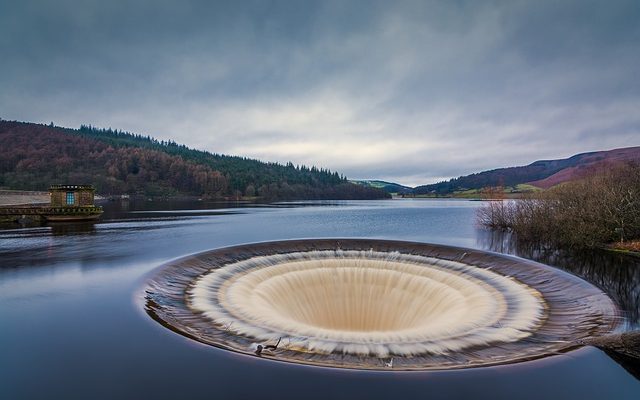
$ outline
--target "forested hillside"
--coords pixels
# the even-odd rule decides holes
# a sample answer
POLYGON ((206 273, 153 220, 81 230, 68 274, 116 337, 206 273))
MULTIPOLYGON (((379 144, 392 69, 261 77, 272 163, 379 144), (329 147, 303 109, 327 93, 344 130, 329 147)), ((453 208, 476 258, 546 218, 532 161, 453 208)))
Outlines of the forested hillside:
POLYGON ((584 178, 590 175, 595 171, 630 162, 640 162, 640 147, 630 147, 613 150, 583 153, 564 159, 552 160, 540 160, 525 166, 502 168, 472 174, 429 185, 419 186, 413 189, 415 194, 425 194, 448 195, 457 191, 462 191, 472 189, 482 189, 487 187, 508 186, 514 187, 519 184, 529 184, 541 188, 548 188, 558 184, 584 178))
POLYGON ((110 129, 98 129, 85 125, 78 130, 29 123, 5 121, 0 120, 0 187, 29 190, 45 190, 53 183, 94 184, 100 194, 139 194, 149 196, 193 195, 215 198, 259 197, 266 200, 289 199, 359 199, 388 197, 384 191, 352 184, 336 172, 310 167, 267 163, 240 157, 220 155, 191 149, 173 142, 158 141, 153 138, 110 129))
POLYGON ((413 188, 395 183, 391 182, 384 181, 378 180, 351 180, 351 182, 361 185, 368 186, 381 189, 389 193, 396 194, 409 194, 413 193, 413 188))

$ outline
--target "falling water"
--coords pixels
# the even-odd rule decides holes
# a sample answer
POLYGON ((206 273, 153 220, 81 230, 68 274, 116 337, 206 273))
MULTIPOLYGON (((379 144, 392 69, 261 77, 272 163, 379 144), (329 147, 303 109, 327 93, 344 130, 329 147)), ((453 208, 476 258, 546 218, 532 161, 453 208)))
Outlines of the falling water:
POLYGON ((544 305, 538 292, 506 277, 487 270, 471 267, 462 263, 417 256, 367 251, 339 251, 317 251, 258 257, 216 269, 197 280, 189 292, 192 307, 218 324, 233 324, 233 331, 265 341, 276 340, 281 337, 307 350, 361 354, 375 354, 379 356, 420 354, 425 352, 440 353, 495 341, 514 341, 530 335, 543 317, 544 305))
POLYGON ((534 358, 575 347, 576 340, 613 329, 616 323, 616 309, 608 298, 597 289, 573 276, 536 263, 481 252, 415 243, 380 241, 341 241, 322 240, 266 243, 202 253, 170 264, 152 282, 147 295, 149 312, 171 328, 203 342, 250 354, 257 344, 282 343, 264 356, 290 361, 355 368, 384 368, 393 365, 383 361, 393 357, 400 368, 447 368, 490 364, 534 358))

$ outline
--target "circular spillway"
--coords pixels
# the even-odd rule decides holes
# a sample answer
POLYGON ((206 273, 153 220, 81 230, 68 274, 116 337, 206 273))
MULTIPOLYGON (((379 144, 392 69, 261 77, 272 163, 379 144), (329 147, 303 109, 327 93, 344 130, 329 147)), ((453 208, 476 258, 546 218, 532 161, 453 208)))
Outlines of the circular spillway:
POLYGON ((151 280, 146 290, 147 310, 150 315, 171 329, 201 342, 247 354, 254 354, 259 345, 265 350, 258 355, 278 360, 337 367, 373 369, 446 369, 522 361, 576 348, 577 341, 614 330, 617 322, 617 309, 608 297, 585 281, 556 269, 526 260, 473 250, 408 242, 344 239, 338 240, 322 239, 262 243, 215 250, 198 254, 168 263, 151 280))

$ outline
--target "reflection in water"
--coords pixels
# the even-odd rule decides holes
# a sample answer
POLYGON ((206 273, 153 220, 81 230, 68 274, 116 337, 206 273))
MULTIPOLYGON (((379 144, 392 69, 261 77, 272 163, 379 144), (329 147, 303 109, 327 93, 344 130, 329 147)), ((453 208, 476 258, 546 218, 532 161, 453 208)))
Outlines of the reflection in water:
POLYGON ((640 380, 640 330, 638 331, 626 332, 587 339, 585 343, 599 348, 604 351, 613 359, 626 369, 630 373, 640 380))
POLYGON ((101 220, 121 219, 131 212, 166 212, 182 210, 189 210, 195 213, 198 211, 232 209, 255 206, 255 203, 218 201, 171 200, 155 201, 147 201, 139 199, 121 199, 113 201, 99 203, 103 206, 104 211, 101 220))
MULTIPOLYGON (((385 399, 437 398, 496 398, 635 399, 640 391, 640 383, 595 347, 587 347, 551 359, 505 367, 431 373, 402 374, 305 368, 263 359, 245 357, 192 344, 183 338, 166 332, 141 313, 142 287, 150 271, 169 259, 206 250, 251 242, 336 236, 396 239, 471 247, 479 247, 473 222, 475 208, 481 203, 458 200, 408 200, 333 202, 329 205, 286 208, 252 204, 236 209, 244 214, 186 216, 183 210, 225 210, 235 205, 200 202, 172 204, 157 201, 137 203, 132 197, 127 206, 115 201, 102 203, 106 212, 87 234, 53 235, 51 225, 22 228, 14 223, 0 229, 0 399, 61 398, 211 398, 213 393, 222 399, 281 398, 330 399, 385 399), (174 213, 138 213, 134 211, 177 211, 174 213)), ((284 338, 275 352, 284 350, 284 338)), ((400 366, 397 359, 393 361, 393 370, 400 366)))
POLYGON ((600 250, 578 251, 556 249, 517 240, 514 235, 506 232, 489 231, 483 230, 478 233, 478 245, 482 248, 501 253, 511 254, 557 267, 577 275, 598 286, 614 299, 624 312, 627 319, 628 329, 640 329, 640 258, 623 254, 600 250))
POLYGON ((76 235, 93 234, 97 233, 96 232, 95 222, 62 222, 58 223, 50 223, 51 231, 52 235, 57 236, 76 235))

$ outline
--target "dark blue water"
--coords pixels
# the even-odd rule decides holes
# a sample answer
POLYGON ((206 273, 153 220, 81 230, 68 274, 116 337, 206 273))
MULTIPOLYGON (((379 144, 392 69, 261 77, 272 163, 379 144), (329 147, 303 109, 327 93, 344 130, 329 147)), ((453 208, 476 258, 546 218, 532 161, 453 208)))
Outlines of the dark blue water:
MULTIPOLYGON (((473 227, 474 210, 481 203, 464 201, 397 200, 385 201, 310 203, 232 208, 227 205, 164 203, 109 203, 102 221, 96 224, 77 224, 0 230, 0 399, 65 399, 130 398, 307 399, 514 398, 639 398, 640 382, 606 354, 592 347, 535 361, 506 366, 439 372, 364 372, 293 365, 239 355, 191 341, 160 326, 143 312, 141 287, 149 272, 168 259, 207 249, 250 242, 296 238, 331 237, 361 237, 419 241, 498 250, 519 254, 517 250, 473 227)), ((550 261, 575 267, 574 273, 586 276, 607 291, 622 291, 611 295, 626 308, 630 326, 637 323, 638 261, 629 257, 612 260, 612 266, 599 274, 587 265, 556 257, 550 261)))

